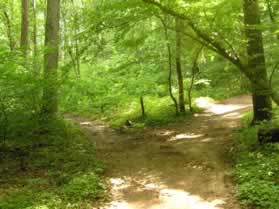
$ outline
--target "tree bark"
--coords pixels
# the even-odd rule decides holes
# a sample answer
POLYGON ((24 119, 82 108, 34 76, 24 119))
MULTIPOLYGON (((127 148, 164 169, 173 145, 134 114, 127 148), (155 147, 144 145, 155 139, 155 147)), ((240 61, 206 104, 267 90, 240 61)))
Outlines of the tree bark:
POLYGON ((193 63, 191 75, 191 80, 190 85, 188 91, 188 100, 190 112, 191 112, 195 111, 193 110, 192 101, 192 92, 194 85, 195 78, 198 73, 199 73, 198 61, 201 51, 202 53, 203 47, 203 45, 197 52, 194 58, 193 63))
POLYGON ((29 41, 28 37, 29 19, 29 0, 21 0, 22 6, 21 4, 22 8, 21 13, 22 11, 21 18, 21 32, 20 47, 24 56, 26 57, 28 53, 29 41))
POLYGON ((60 9, 60 0, 47 0, 46 28, 45 33, 45 43, 46 51, 44 57, 44 73, 45 83, 43 91, 43 100, 42 113, 49 117, 55 116, 57 112, 58 108, 57 77, 57 73, 59 53, 59 31, 60 9))
POLYGON ((12 31, 12 24, 11 19, 6 11, 3 11, 3 14, 5 22, 7 33, 7 37, 9 41, 9 46, 11 51, 14 51, 15 47, 15 43, 12 31))
POLYGON ((243 8, 244 14, 244 20, 247 43, 248 67, 251 72, 253 72, 254 79, 260 78, 264 82, 266 87, 264 88, 256 83, 252 82, 253 106, 254 114, 253 123, 255 123, 266 120, 271 120, 272 116, 272 104, 270 96, 269 87, 268 89, 269 82, 266 67, 262 33, 260 29, 258 29, 261 23, 260 17, 260 13, 259 9, 258 0, 244 0, 243 8))
POLYGON ((36 0, 32 0, 33 17, 33 38, 32 36, 33 42, 33 65, 34 71, 39 72, 39 65, 37 59, 38 59, 38 55, 37 38, 37 9, 36 0))
POLYGON ((77 78, 80 78, 81 74, 80 69, 80 54, 79 43, 78 34, 80 29, 79 24, 78 18, 78 14, 75 14, 74 21, 74 34, 75 44, 74 42, 75 50, 75 56, 76 70, 77 78))
POLYGON ((176 99, 173 94, 172 89, 172 58, 171 47, 168 33, 168 29, 164 20, 162 19, 164 18, 159 17, 160 20, 163 26, 165 35, 167 49, 168 55, 169 74, 168 77, 168 88, 170 97, 173 102, 173 103, 175 107, 175 112, 177 116, 179 112, 178 109, 178 104, 176 99))
POLYGON ((179 93, 179 108, 180 112, 184 113, 185 111, 185 106, 184 93, 184 89, 183 76, 181 68, 181 33, 182 27, 181 20, 178 19, 180 18, 175 18, 176 32, 176 68, 178 85, 179 93))
POLYGON ((143 119, 145 116, 145 109, 143 96, 141 96, 140 99, 141 111, 143 119))

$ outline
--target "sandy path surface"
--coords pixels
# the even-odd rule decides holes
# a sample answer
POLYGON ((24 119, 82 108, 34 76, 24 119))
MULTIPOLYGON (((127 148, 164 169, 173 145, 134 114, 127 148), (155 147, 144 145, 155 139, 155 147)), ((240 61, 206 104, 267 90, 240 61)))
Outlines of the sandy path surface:
POLYGON ((148 128, 139 133, 131 134, 122 134, 107 127, 103 124, 86 120, 78 117, 70 119, 82 127, 85 133, 93 140, 96 145, 98 159, 104 161, 107 165, 108 170, 106 176, 111 185, 111 200, 106 205, 97 207, 100 209, 240 209, 234 196, 234 187, 232 182, 231 173, 232 169, 229 156, 232 151, 233 138, 232 137, 233 130, 239 127, 242 114, 251 108, 251 98, 248 96, 240 96, 231 98, 215 104, 199 101, 201 106, 205 108, 205 112, 200 114, 196 114, 182 122, 172 124, 158 128, 148 128))

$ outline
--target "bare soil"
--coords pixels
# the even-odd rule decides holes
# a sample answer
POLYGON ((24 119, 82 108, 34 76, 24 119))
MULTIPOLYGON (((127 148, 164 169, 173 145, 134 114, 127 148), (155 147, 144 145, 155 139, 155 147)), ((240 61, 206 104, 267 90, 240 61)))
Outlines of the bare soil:
POLYGON ((238 96, 216 103, 206 103, 200 100, 200 105, 206 110, 202 113, 193 115, 182 122, 174 123, 158 128, 147 128, 135 133, 121 133, 108 127, 100 122, 90 121, 78 117, 70 118, 76 123, 80 125, 87 136, 91 138, 96 145, 97 157, 107 165, 106 177, 111 185, 111 197, 109 202, 103 206, 95 207, 101 209, 239 209, 240 207, 234 196, 235 188, 232 177, 231 155, 233 151, 233 131, 239 127, 242 114, 251 108, 251 96, 238 96))

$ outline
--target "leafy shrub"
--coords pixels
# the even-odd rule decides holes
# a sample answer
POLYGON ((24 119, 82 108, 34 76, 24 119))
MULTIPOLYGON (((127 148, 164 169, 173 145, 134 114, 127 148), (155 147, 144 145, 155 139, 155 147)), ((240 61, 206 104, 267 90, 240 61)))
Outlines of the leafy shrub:
POLYGON ((31 131, 38 125, 36 116, 40 109, 40 103, 39 98, 41 87, 41 80, 39 76, 29 69, 28 60, 26 62, 22 60, 21 56, 16 52, 12 52, 0 46, 0 117, 0 136, 2 139, 10 137, 11 138, 16 135, 21 135, 31 131))
MULTIPOLYGON (((257 141, 257 132, 258 128, 263 127, 270 126, 270 124, 262 124, 256 127, 249 127, 244 128, 239 132, 237 141, 238 147, 238 151, 236 155, 236 168, 235 172, 237 181, 239 185, 238 189, 237 196, 241 201, 243 203, 250 206, 265 209, 278 209, 279 201, 279 144, 267 144, 260 147, 257 141)), ((247 126, 248 118, 252 119, 251 118, 251 114, 249 114, 244 118, 244 122, 247 126)), ((275 116, 274 126, 278 126, 277 120, 275 116)))
POLYGON ((70 201, 81 201, 85 199, 95 199, 99 198, 104 195, 103 194, 104 190, 104 185, 100 183, 99 177, 93 172, 83 174, 75 177, 67 184, 63 187, 64 194, 66 195, 66 199, 70 201))

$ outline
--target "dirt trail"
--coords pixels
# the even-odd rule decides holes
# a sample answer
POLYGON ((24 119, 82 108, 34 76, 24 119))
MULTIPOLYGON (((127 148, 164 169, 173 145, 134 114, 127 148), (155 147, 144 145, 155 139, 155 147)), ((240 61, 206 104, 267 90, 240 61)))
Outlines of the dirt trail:
POLYGON ((73 120, 82 126, 86 134, 95 142, 97 150, 97 157, 106 163, 108 167, 107 176, 110 181, 112 188, 111 190, 112 194, 111 201, 106 206, 98 207, 101 209, 240 209, 233 195, 234 189, 231 178, 231 167, 229 161, 229 154, 232 148, 232 131, 239 126, 241 115, 246 111, 251 108, 251 98, 248 96, 241 96, 228 99, 216 104, 210 104, 200 101, 200 105, 206 109, 205 113, 195 115, 181 123, 175 123, 159 128, 148 128, 137 134, 121 134, 103 125, 96 122, 88 122, 80 118, 74 118, 73 120))

